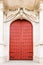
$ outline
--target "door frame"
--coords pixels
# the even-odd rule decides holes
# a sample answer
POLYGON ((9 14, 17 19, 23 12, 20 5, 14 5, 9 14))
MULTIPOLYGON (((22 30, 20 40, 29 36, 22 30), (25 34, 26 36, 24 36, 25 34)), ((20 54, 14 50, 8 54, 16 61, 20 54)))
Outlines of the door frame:
MULTIPOLYGON (((10 20, 7 21, 7 18, 5 23, 4 21, 4 42, 6 45, 5 50, 6 48, 5 52, 6 51, 5 55, 6 59, 6 61, 9 61, 9 45, 10 41, 9 43, 10 39, 10 24, 14 21, 18 19, 24 19, 31 22, 33 26, 33 61, 39 61, 39 48, 38 50, 39 44, 39 22, 36 21, 38 20, 32 19, 33 18, 29 16, 31 15, 27 15, 28 11, 26 14, 26 9, 23 13, 23 10, 19 10, 21 11, 17 14, 17 10, 15 16, 15 17, 10 20), (38 53, 38 54, 37 55, 37 53, 38 53)), ((9 13, 8 11, 9 14, 8 15, 12 13, 13 12, 9 13)), ((13 14, 12 18, 14 16, 13 14)), ((31 11, 31 13, 32 13, 32 12, 31 11)), ((34 16, 34 13, 33 14, 34 16)))

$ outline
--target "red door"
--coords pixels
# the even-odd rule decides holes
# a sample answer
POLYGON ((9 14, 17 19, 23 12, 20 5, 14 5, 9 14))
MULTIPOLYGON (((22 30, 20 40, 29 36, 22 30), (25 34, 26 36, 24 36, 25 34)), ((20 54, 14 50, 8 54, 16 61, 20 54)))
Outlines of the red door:
POLYGON ((15 20, 17 21, 13 21, 10 26, 10 60, 32 60, 33 58, 33 29, 32 25, 29 21, 25 20, 15 20))

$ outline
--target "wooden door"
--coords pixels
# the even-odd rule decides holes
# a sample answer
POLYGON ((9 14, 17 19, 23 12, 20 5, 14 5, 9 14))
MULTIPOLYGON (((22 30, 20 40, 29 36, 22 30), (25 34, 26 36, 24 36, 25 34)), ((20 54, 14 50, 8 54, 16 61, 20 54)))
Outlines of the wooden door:
POLYGON ((33 58, 33 29, 32 25, 29 21, 25 20, 15 20, 17 21, 13 21, 10 26, 10 60, 32 60, 33 58))

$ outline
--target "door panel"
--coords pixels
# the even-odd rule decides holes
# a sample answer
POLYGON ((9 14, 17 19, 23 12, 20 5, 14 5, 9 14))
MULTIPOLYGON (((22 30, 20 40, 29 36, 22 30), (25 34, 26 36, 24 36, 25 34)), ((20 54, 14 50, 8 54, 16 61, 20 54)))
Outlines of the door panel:
POLYGON ((12 22, 10 26, 10 60, 32 60, 33 58, 33 29, 32 25, 29 21, 25 20, 17 20, 13 22, 12 22))

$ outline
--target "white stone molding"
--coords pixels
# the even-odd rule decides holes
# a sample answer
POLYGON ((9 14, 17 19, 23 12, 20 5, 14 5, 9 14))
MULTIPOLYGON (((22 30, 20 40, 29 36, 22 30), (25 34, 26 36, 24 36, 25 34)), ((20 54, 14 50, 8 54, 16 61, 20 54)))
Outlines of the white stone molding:
POLYGON ((40 49, 39 47, 40 52, 39 59, 40 57, 40 62, 43 63, 43 2, 41 0, 40 4, 40 8, 38 9, 40 9, 39 13, 40 25, 40 49))
POLYGON ((14 19, 14 17, 15 19, 17 15, 21 16, 19 17, 23 19, 23 15, 27 16, 29 19, 29 21, 33 21, 34 22, 39 23, 38 15, 37 17, 35 14, 35 12, 29 11, 27 9, 23 8, 18 8, 17 10, 13 11, 9 11, 5 14, 7 15, 5 20, 4 21, 4 22, 8 22, 14 19))
POLYGON ((4 44, 3 33, 3 5, 1 0, 0 2, 0 62, 4 62, 4 57, 3 59, 4 55, 4 44))
POLYGON ((33 26, 33 61, 36 61, 36 60, 39 61, 38 56, 40 55, 36 53, 39 53, 38 46, 39 45, 39 21, 37 20, 37 17, 35 16, 36 17, 36 20, 34 19, 34 16, 33 16, 34 14, 32 14, 32 12, 29 13, 29 11, 27 12, 27 11, 25 12, 25 9, 23 9, 22 8, 17 10, 17 11, 14 12, 10 12, 8 11, 7 16, 4 15, 4 43, 8 45, 5 47, 6 50, 5 51, 6 53, 5 53, 6 59, 7 61, 9 61, 9 45, 10 44, 9 41, 10 41, 10 24, 12 23, 12 21, 18 20, 17 19, 21 19, 22 20, 23 19, 30 21, 32 23, 33 26), (28 15, 28 13, 30 14, 28 15), (32 15, 32 17, 31 16, 32 15), (6 18, 6 19, 5 18, 6 18), (32 18, 33 18, 33 19, 32 18), (38 55, 38 56, 37 56, 38 55))

